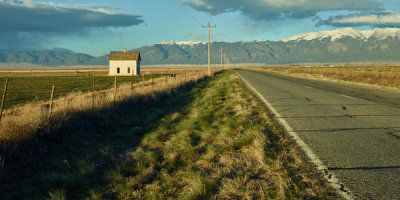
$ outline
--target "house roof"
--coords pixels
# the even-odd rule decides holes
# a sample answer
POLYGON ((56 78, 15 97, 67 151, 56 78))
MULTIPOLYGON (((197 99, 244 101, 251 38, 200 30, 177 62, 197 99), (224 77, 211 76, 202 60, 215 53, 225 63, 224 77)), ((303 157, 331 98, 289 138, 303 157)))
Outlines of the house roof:
POLYGON ((139 58, 139 62, 141 59, 140 52, 134 51, 128 51, 124 52, 116 51, 111 51, 109 56, 109 60, 138 60, 139 58))

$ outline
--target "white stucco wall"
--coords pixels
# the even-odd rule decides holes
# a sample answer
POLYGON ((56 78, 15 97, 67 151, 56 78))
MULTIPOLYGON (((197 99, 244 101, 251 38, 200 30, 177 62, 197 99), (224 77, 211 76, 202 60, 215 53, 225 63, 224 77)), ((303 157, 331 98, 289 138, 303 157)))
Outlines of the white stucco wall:
POLYGON ((140 61, 109 61, 109 75, 133 75, 140 75, 140 61), (120 73, 118 74, 117 72, 117 68, 120 68, 120 73), (130 73, 128 73, 128 69, 130 66, 130 73))

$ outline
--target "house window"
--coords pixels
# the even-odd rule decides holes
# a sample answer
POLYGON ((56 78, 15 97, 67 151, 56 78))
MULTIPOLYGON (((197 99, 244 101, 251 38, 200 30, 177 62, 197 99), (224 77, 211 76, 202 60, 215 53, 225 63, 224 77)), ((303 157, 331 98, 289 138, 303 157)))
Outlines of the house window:
POLYGON ((128 74, 130 74, 130 67, 128 67, 128 74))
POLYGON ((117 70, 117 74, 120 74, 120 68, 118 66, 117 70))

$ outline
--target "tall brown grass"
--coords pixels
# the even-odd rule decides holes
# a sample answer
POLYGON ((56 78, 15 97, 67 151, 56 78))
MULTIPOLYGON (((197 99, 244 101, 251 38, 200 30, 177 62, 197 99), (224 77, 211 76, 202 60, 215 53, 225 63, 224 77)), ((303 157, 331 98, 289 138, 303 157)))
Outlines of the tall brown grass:
POLYGON ((362 67, 268 67, 256 68, 261 70, 294 74, 309 76, 320 78, 325 78, 334 79, 352 82, 371 84, 381 86, 396 88, 400 88, 400 66, 364 66, 362 67))
POLYGON ((73 117, 76 113, 89 112, 95 112, 99 110, 112 108, 115 104, 136 98, 150 98, 161 93, 169 92, 190 82, 195 82, 207 76, 205 70, 199 70, 186 73, 173 73, 177 76, 164 76, 160 78, 134 84, 125 83, 117 87, 115 101, 114 100, 114 89, 110 89, 96 92, 94 94, 90 92, 86 93, 79 92, 71 93, 64 97, 54 100, 52 116, 49 119, 49 102, 38 102, 30 103, 17 107, 6 110, 3 114, 3 118, 0 122, 0 168, 3 166, 5 161, 18 146, 22 142, 29 141, 36 133, 49 128, 55 123, 62 123, 73 117))
POLYGON ((130 85, 120 86, 120 91, 125 90, 126 95, 118 98, 119 105, 113 106, 113 90, 105 106, 99 105, 92 111, 90 94, 75 94, 85 104, 68 112, 69 108, 65 102, 65 109, 57 110, 53 119, 49 121, 45 110, 43 124, 39 124, 38 135, 44 133, 43 137, 36 137, 27 145, 22 144, 8 161, 2 173, 0 168, 0 193, 4 199, 115 199, 335 199, 334 192, 320 177, 307 162, 294 143, 280 128, 234 72, 228 71, 209 78, 204 78, 197 83, 193 83, 205 74, 192 74, 193 78, 181 76, 174 80, 159 79, 137 85, 133 91, 130 85), (169 80, 173 84, 168 87, 164 86, 169 80), (54 126, 50 131, 39 130, 54 126), (65 124, 54 127, 55 122, 65 124), (147 87, 152 93, 143 89, 147 87))
POLYGON ((304 170, 310 168, 304 161, 303 157, 294 146, 295 145, 277 126, 260 103, 245 87, 238 76, 231 71, 219 75, 214 79, 191 91, 196 94, 190 104, 181 112, 165 116, 161 119, 162 123, 155 129, 145 134, 139 146, 124 153, 123 161, 113 169, 106 173, 109 181, 108 190, 96 191, 97 199, 115 194, 117 199, 317 199, 322 196, 326 199, 332 199, 328 195, 329 188, 321 186, 322 182, 304 170))

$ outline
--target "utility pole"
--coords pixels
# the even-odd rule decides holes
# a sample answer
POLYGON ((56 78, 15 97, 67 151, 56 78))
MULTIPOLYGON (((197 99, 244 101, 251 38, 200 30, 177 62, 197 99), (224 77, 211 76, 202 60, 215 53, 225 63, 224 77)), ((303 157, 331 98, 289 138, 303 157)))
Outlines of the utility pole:
POLYGON ((224 61, 225 65, 224 68, 226 68, 227 61, 226 63, 227 59, 226 61, 226 54, 222 55, 224 56, 224 61))
POLYGON ((223 49, 221 46, 221 72, 223 69, 223 49))
POLYGON ((210 28, 216 28, 216 25, 212 26, 211 27, 209 22, 208 25, 209 26, 203 26, 205 25, 201 26, 204 28, 208 28, 208 74, 210 77, 211 73, 211 61, 210 46, 210 28))

